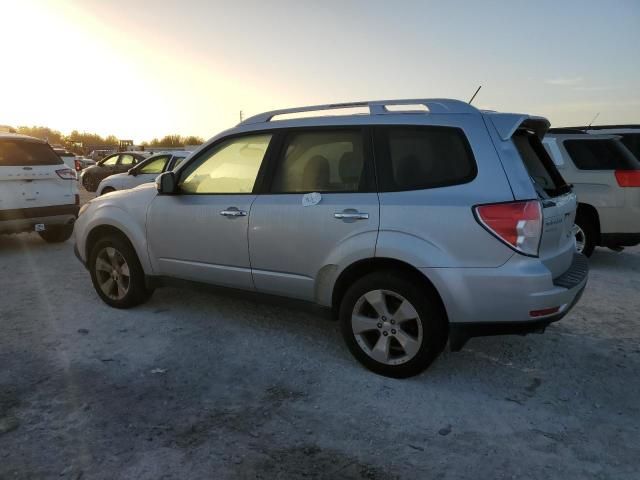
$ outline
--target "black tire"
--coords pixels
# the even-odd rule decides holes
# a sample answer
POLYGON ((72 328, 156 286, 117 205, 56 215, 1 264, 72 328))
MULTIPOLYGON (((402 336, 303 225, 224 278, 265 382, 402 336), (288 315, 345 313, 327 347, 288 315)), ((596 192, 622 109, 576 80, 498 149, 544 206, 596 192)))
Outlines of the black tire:
POLYGON ((104 187, 100 193, 100 195, 103 195, 117 190, 113 189, 115 188, 109 187, 104 187))
MULTIPOLYGON (((369 274, 359 279, 347 290, 340 304, 339 317, 342 335, 350 351, 360 363, 370 370, 381 375, 396 378, 404 378, 416 375, 425 370, 443 350, 447 340, 448 332, 446 314, 436 293, 421 282, 408 275, 392 271, 384 271, 369 274), (409 302, 419 316, 412 321, 415 333, 418 321, 422 329, 422 338, 416 353, 403 363, 392 365, 378 361, 371 357, 358 342, 366 342, 365 335, 360 335, 358 341, 352 327, 352 314, 357 305, 364 305, 361 300, 364 295, 377 290, 399 295, 409 302)), ((394 337, 400 330, 398 322, 394 330, 387 331, 388 342, 397 350, 401 343, 394 337)), ((394 311, 388 300, 390 296, 384 303, 392 313, 390 319, 386 320, 383 328, 394 328, 389 323, 394 323, 392 317, 398 313, 399 306, 394 311)), ((372 329, 365 333, 376 336, 378 342, 383 334, 372 329)), ((381 323, 377 323, 375 327, 379 329, 381 323)), ((371 340, 370 347, 377 341, 371 340)), ((372 318, 377 318, 375 312, 372 318)))
POLYGON ((73 224, 68 225, 58 225, 50 226, 44 231, 38 232, 41 238, 48 243, 59 243, 64 242, 72 236, 73 232, 73 224))
POLYGON ((118 235, 111 235, 102 238, 96 242, 90 252, 88 265, 92 281, 94 288, 102 300, 112 307, 125 309, 139 305, 147 301, 153 292, 153 289, 146 287, 144 272, 135 251, 128 241, 128 240, 118 235), (102 276, 105 275, 102 269, 100 274, 97 267, 98 257, 108 247, 112 248, 122 256, 128 266, 129 277, 126 293, 122 298, 113 298, 107 295, 102 289, 98 275, 102 276))
POLYGON ((89 192, 95 192, 98 186, 98 183, 93 179, 92 179, 90 175, 84 175, 82 181, 83 187, 89 192))
POLYGON ((596 240, 598 237, 598 231, 595 223, 591 217, 579 211, 576 217, 575 223, 580 229, 584 238, 584 246, 581 253, 588 257, 592 255, 597 244, 596 240))

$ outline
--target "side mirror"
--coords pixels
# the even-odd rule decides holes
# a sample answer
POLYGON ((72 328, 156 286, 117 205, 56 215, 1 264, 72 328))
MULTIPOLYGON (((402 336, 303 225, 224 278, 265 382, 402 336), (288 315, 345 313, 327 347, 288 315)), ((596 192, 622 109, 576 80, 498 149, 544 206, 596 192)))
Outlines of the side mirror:
POLYGON ((137 171, 134 166, 134 168, 129 169, 128 171, 128 175, 137 176, 137 171))
POLYGON ((157 177, 155 181, 157 190, 159 194, 174 194, 176 190, 176 180, 174 172, 170 171, 161 174, 157 177))

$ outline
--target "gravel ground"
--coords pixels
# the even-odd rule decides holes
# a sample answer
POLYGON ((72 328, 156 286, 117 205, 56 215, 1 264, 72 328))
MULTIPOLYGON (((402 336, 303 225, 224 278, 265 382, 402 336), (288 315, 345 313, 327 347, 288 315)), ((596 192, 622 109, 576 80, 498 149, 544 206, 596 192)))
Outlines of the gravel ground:
POLYGON ((0 236, 0 478, 123 478, 310 479, 487 478, 637 479, 640 468, 640 332, 639 323, 640 248, 617 253, 599 248, 592 259, 590 282, 580 304, 566 318, 542 335, 472 339, 461 353, 445 353, 425 374, 404 381, 379 377, 359 367, 342 344, 336 323, 308 312, 208 293, 174 289, 157 290, 149 303, 127 312, 108 308, 95 295, 87 273, 72 254, 72 242, 48 246, 35 235, 0 236))

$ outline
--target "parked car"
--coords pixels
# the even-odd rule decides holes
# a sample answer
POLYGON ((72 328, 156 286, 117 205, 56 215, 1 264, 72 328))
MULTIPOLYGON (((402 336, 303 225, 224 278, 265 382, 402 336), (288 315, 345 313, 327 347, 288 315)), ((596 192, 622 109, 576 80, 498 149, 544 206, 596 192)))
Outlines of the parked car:
POLYGON ((95 165, 83 169, 80 175, 80 179, 83 186, 88 192, 95 192, 98 186, 103 179, 111 175, 125 172, 146 158, 148 154, 141 152, 119 152, 106 157, 95 165))
POLYGON ((471 336, 539 331, 565 315, 579 299, 589 276, 586 258, 575 251, 573 233, 576 199, 540 143, 550 123, 541 117, 480 111, 462 101, 437 99, 382 101, 281 110, 258 115, 215 137, 174 170, 161 174, 154 184, 98 197, 82 207, 76 229, 76 254, 87 267, 99 298, 115 308, 128 308, 148 300, 154 287, 183 280, 308 301, 333 310, 340 320, 342 334, 350 351, 363 365, 380 374, 401 378, 419 373, 433 361, 449 341, 455 351, 471 336), (335 109, 352 109, 353 115, 335 115, 335 109))
POLYGON ((63 242, 72 236, 73 225, 79 209, 79 198, 75 172, 66 166, 62 160, 46 142, 30 136, 7 133, 0 133, 0 233, 18 233, 28 231, 37 231, 46 242, 63 242))
POLYGON ((578 198, 575 234, 577 250, 587 256, 591 256, 596 246, 602 246, 617 250, 640 243, 640 163, 616 135, 587 134, 583 131, 570 129, 552 129, 553 133, 548 133, 543 142, 555 164, 567 182, 573 185, 578 198))
POLYGON ((76 172, 79 172, 86 168, 90 166, 96 165, 97 162, 89 158, 87 158, 83 156, 76 156, 75 161, 75 168, 76 172))
POLYGON ((123 173, 112 175, 101 181, 97 189, 98 195, 100 195, 118 190, 123 190, 133 188, 144 183, 153 182, 158 175, 166 171, 175 169, 191 152, 187 151, 174 151, 155 154, 130 169, 127 173, 123 173))
POLYGON ((584 133, 600 135, 603 134, 612 134, 621 137, 622 142, 639 161, 640 159, 640 124, 627 124, 625 125, 605 125, 591 126, 569 127, 563 127, 550 129, 550 132, 560 133, 573 131, 579 133, 584 133))
POLYGON ((74 171, 78 171, 76 167, 76 158, 77 158, 76 154, 67 150, 63 148, 52 147, 54 151, 63 161, 70 169, 74 171))

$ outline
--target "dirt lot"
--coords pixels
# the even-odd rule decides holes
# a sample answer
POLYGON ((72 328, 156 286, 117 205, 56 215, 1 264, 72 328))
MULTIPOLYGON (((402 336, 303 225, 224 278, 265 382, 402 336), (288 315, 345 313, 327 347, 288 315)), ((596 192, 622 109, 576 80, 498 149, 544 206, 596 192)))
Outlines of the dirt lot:
POLYGON ((445 353, 426 374, 407 380, 392 380, 369 373, 353 360, 342 343, 335 323, 310 313, 208 293, 171 289, 158 290, 148 304, 130 311, 110 310, 92 290, 87 274, 72 254, 72 242, 48 246, 35 235, 0 236, 0 478, 144 478, 288 479, 487 478, 637 479, 640 468, 640 248, 618 253, 598 249, 592 260, 591 280, 579 307, 544 335, 473 339, 461 353, 445 353))

